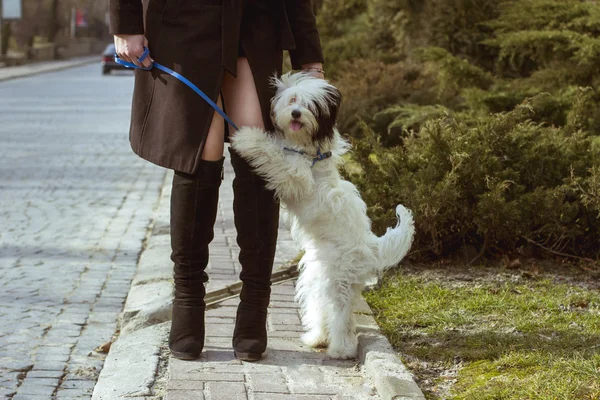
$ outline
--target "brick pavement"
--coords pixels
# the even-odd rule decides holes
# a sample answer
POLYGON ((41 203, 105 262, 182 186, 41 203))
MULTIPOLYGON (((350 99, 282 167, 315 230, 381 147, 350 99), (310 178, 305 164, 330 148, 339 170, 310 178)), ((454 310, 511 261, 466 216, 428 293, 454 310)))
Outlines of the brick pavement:
POLYGON ((328 358, 323 351, 315 351, 303 345, 299 339, 302 329, 298 312, 298 305, 294 301, 294 281, 288 281, 273 286, 268 322, 269 343, 266 357, 258 363, 242 362, 235 359, 231 346, 237 298, 224 301, 206 312, 206 344, 202 357, 196 361, 186 361, 170 358, 166 391, 166 400, 208 399, 213 400, 322 400, 379 399, 373 384, 364 372, 357 360, 336 360, 328 358))
POLYGON ((164 176, 164 171, 136 157, 130 150, 127 135, 132 82, 130 73, 101 78, 99 65, 94 65, 0 83, 0 245, 0 398, 19 400, 89 398, 105 356, 94 348, 111 339, 116 329, 116 320, 126 297, 164 176))
MULTIPOLYGON (((305 399, 378 399, 374 386, 357 360, 342 361, 329 359, 323 351, 315 351, 303 345, 299 339, 302 329, 298 312, 298 306, 294 301, 293 281, 274 284, 268 319, 269 345, 267 357, 259 363, 244 363, 234 359, 231 343, 235 313, 238 301, 237 296, 218 303, 206 313, 206 349, 199 361, 183 361, 171 358, 157 375, 167 375, 166 389, 154 387, 157 397, 148 397, 157 400, 164 395, 167 400, 202 399, 213 400, 225 399, 229 400, 248 399, 264 400, 305 399)), ((232 207, 233 193, 231 186, 234 175, 229 159, 229 153, 225 151, 226 158, 224 180, 220 188, 219 211, 215 227, 215 237, 210 246, 210 260, 207 270, 209 277, 207 291, 217 291, 237 282, 240 268, 237 258, 240 250, 235 242, 236 233, 234 228, 232 207)), ((299 250, 292 240, 287 225, 280 223, 274 271, 298 255, 299 250)), ((156 213, 153 235, 168 236, 168 219, 170 198, 169 177, 156 213)), ((152 249, 153 258, 168 261, 169 246, 167 240, 154 238, 150 241, 158 244, 152 249)), ((163 349, 167 349, 167 344, 163 343, 163 349)))

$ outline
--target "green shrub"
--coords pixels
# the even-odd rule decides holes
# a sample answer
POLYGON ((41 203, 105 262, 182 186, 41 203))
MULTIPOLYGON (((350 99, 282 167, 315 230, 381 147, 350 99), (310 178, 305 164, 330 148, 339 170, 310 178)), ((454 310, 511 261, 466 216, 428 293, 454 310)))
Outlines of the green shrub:
POLYGON ((411 131, 418 131, 424 123, 431 119, 438 118, 444 115, 449 115, 450 110, 440 105, 429 105, 423 106, 407 103, 407 104, 390 107, 374 115, 373 122, 374 129, 380 133, 380 143, 385 147, 390 147, 402 144, 404 137, 408 135, 411 131))
POLYGON ((361 173, 346 173, 360 188, 378 233, 393 223, 395 203, 404 203, 415 211, 418 234, 415 250, 422 254, 438 256, 451 254, 470 244, 489 256, 515 250, 531 242, 558 252, 595 257, 600 225, 600 92, 600 9, 594 1, 578 0, 324 0, 319 16, 329 73, 345 98, 338 122, 340 130, 354 138, 353 167, 361 173))
POLYGON ((456 55, 486 61, 491 55, 490 48, 482 43, 491 29, 483 24, 497 17, 498 0, 369 0, 368 14, 371 28, 370 33, 372 45, 388 51, 395 51, 407 54, 413 49, 423 46, 434 46, 443 48, 456 55))
POLYGON ((597 65, 600 60, 600 40, 598 36, 600 29, 600 12, 595 2, 572 0, 567 1, 549 0, 537 0, 521 1, 514 0, 501 3, 499 18, 486 23, 494 32, 494 37, 486 39, 483 43, 497 48, 499 52, 497 66, 501 72, 528 75, 537 70, 547 68, 560 68, 564 73, 568 67, 568 73, 562 75, 573 84, 586 85, 598 77, 597 65))
POLYGON ((328 76, 335 77, 340 63, 358 58, 374 58, 368 42, 369 30, 366 12, 366 0, 325 0, 317 16, 328 76))
POLYGON ((403 62, 399 63, 389 64, 376 60, 355 60, 351 62, 346 62, 340 67, 335 83, 343 94, 343 104, 338 117, 338 126, 341 131, 356 136, 361 136, 359 121, 366 121, 370 124, 376 114, 393 104, 405 102, 414 103, 429 103, 435 98, 435 93, 432 93, 432 78, 422 72, 418 65, 403 62))
MULTIPOLYGON (((445 117, 429 121, 418 132, 404 139, 404 145, 391 148, 382 147, 375 134, 365 126, 366 136, 355 141, 354 158, 361 168, 361 174, 348 174, 359 188, 368 206, 375 230, 380 233, 393 223, 393 211, 397 203, 402 203, 414 211, 417 228, 416 248, 431 255, 440 256, 454 253, 469 244, 492 256, 503 251, 515 251, 530 239, 556 251, 596 256, 600 230, 599 207, 599 152, 592 149, 593 138, 580 131, 549 126, 532 121, 538 99, 534 98, 508 113, 496 114, 480 119, 474 127, 456 118, 445 117)), ((570 115, 569 120, 577 120, 578 116, 570 115)))

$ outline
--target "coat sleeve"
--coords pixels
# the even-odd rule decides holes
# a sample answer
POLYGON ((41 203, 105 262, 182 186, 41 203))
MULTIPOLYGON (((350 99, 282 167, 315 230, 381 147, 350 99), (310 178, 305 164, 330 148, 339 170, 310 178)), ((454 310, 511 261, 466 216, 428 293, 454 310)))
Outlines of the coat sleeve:
POLYGON ((324 61, 319 35, 316 24, 316 19, 312 7, 311 0, 285 0, 286 11, 294 39, 295 45, 295 49, 289 51, 293 69, 301 69, 303 64, 324 61))
POLYGON ((110 34, 144 34, 143 11, 142 0, 109 0, 110 24, 110 34))

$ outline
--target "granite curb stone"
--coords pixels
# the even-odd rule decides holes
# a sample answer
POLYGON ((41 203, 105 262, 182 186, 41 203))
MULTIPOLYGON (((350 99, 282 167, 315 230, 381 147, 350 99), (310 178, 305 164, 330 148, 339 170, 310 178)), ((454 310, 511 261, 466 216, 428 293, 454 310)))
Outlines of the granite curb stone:
POLYGON ((6 67, 0 68, 0 82, 40 74, 59 71, 85 65, 100 61, 100 55, 97 55, 90 56, 78 57, 73 59, 41 62, 12 67, 6 67))
POLYGON ((112 345, 92 395, 92 400, 111 400, 152 396, 152 388, 154 384, 160 359, 160 350, 168 335, 169 323, 158 324, 134 332, 129 335, 120 338, 112 345))
POLYGON ((138 330, 155 324, 159 324, 171 320, 172 295, 174 287, 172 277, 172 264, 170 258, 170 238, 167 232, 159 234, 154 233, 154 227, 165 224, 164 205, 169 203, 170 183, 174 172, 170 171, 166 175, 160 198, 146 242, 146 246, 141 254, 125 305, 119 319, 120 332, 121 336, 126 336, 138 330))
POLYGON ((371 377, 381 398, 385 400, 425 400, 425 396, 414 380, 412 375, 401 361, 386 337, 381 332, 378 325, 372 315, 372 311, 364 298, 360 298, 358 306, 355 310, 357 321, 359 361, 365 366, 365 370, 371 377))

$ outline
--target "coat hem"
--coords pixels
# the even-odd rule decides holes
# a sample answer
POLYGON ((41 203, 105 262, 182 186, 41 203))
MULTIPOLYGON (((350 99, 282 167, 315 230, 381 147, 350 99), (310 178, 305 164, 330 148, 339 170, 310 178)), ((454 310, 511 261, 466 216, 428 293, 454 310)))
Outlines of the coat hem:
POLYGON ((142 159, 155 165, 161 167, 179 172, 187 173, 188 175, 194 173, 187 168, 186 168, 178 164, 168 160, 166 160, 162 157, 158 156, 158 157, 146 155, 136 149, 131 141, 130 142, 131 148, 134 154, 142 159))

